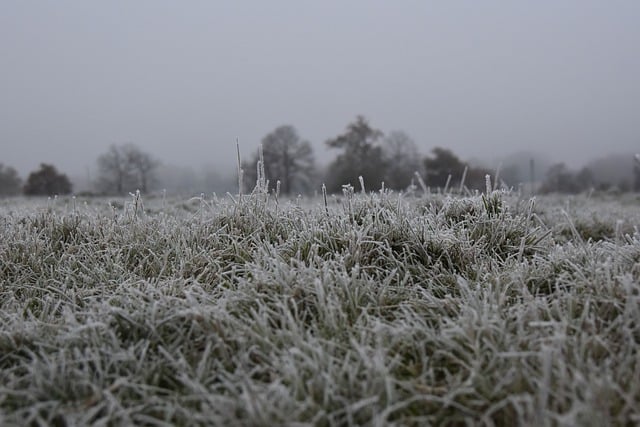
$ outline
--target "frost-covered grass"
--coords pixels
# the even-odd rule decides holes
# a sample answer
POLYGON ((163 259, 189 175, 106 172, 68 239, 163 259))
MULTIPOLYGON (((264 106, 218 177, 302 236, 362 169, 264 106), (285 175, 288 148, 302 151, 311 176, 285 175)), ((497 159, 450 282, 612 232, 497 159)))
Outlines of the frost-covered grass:
POLYGON ((640 232, 640 202, 635 199, 540 199, 535 203, 495 191, 490 196, 406 198, 391 194, 355 195, 324 201, 277 203, 263 195, 246 196, 241 204, 229 197, 221 200, 143 200, 114 200, 109 208, 106 201, 59 200, 5 201, 0 204, 0 425, 347 425, 631 425, 640 423, 640 232))

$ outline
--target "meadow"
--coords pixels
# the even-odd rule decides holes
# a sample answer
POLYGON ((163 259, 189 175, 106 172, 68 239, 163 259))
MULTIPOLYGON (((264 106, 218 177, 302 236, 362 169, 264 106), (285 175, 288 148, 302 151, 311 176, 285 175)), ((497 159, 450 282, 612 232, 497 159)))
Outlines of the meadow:
POLYGON ((639 425, 640 419, 640 199, 636 196, 591 195, 529 198, 514 192, 492 191, 461 196, 423 193, 363 192, 348 190, 341 197, 283 200, 263 192, 242 196, 185 198, 141 197, 102 199, 11 199, 0 201, 0 425, 67 426, 75 425, 224 426, 467 425, 504 426, 639 425))

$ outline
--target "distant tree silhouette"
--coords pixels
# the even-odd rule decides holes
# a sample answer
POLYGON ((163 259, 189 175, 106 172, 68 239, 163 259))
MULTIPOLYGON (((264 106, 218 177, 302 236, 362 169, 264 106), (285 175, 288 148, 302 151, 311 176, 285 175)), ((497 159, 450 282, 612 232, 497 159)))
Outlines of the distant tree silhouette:
POLYGON ((512 164, 503 165, 500 169, 500 180, 504 182, 508 186, 517 188, 519 185, 531 180, 527 180, 525 175, 526 171, 520 170, 517 165, 512 164))
POLYGON ((432 156, 425 158, 424 163, 426 170, 426 184, 432 187, 437 187, 441 188, 446 186, 448 180, 451 186, 453 180, 460 180, 464 172, 465 166, 453 152, 445 148, 437 147, 432 150, 432 156))
POLYGON ((551 166, 548 171, 540 189, 540 193, 561 193, 568 194, 577 193, 586 189, 593 183, 591 172, 586 168, 577 174, 573 172, 563 163, 558 163, 551 166))
MULTIPOLYGON (((282 194, 288 195, 305 192, 311 190, 315 173, 315 163, 313 151, 309 142, 301 139, 295 127, 288 125, 278 127, 263 138, 262 143, 263 157, 265 174, 271 188, 275 188, 277 180, 281 182, 280 190, 282 194)), ((243 162, 245 190, 250 191, 256 186, 257 175, 257 165, 260 155, 256 153, 249 162, 243 162)))
POLYGON ((507 186, 517 188, 521 185, 525 185, 529 187, 535 186, 538 179, 542 180, 548 169, 554 163, 545 155, 530 151, 521 151, 512 153, 500 159, 500 166, 499 179, 504 182, 507 186))
POLYGON ((342 151, 329 166, 326 179, 327 183, 327 189, 332 192, 340 191, 343 185, 349 184, 357 188, 359 187, 359 176, 363 177, 365 183, 370 189, 379 186, 385 178, 387 166, 381 141, 384 133, 371 127, 366 119, 362 116, 357 116, 355 121, 349 124, 344 133, 326 142, 327 146, 342 151))
POLYGON ((132 181, 131 173, 126 161, 126 157, 123 152, 122 148, 115 145, 111 145, 108 151, 98 157, 97 164, 98 162, 99 178, 98 185, 101 190, 110 193, 123 194, 130 181, 132 181))
POLYGON ((124 151, 129 165, 133 174, 139 185, 137 189, 141 190, 143 192, 149 191, 151 183, 155 180, 155 170, 159 163, 150 154, 143 152, 134 145, 126 145, 124 151))
POLYGON ((402 131, 393 131, 383 138, 383 154, 385 163, 387 167, 386 174, 384 178, 385 187, 399 190, 407 188, 411 183, 415 173, 421 169, 419 154, 415 143, 407 134, 402 131))
POLYGON ((431 187, 444 188, 448 182, 451 189, 459 187, 463 177, 465 178, 463 185, 467 188, 472 189, 484 190, 486 185, 485 176, 491 172, 483 168, 474 168, 470 167, 459 159, 451 150, 440 147, 437 147, 432 150, 432 156, 424 158, 424 164, 426 171, 426 184, 431 187), (465 167, 467 172, 465 177, 465 167))
POLYGON ((98 186, 101 191, 108 193, 123 194, 137 190, 144 192, 149 191, 151 185, 155 180, 155 172, 159 163, 149 154, 142 151, 135 145, 130 143, 121 145, 111 145, 106 153, 99 156, 97 160, 99 173, 98 186))
MULTIPOLYGON (((465 175, 464 187, 471 190, 477 190, 482 191, 486 190, 486 178, 488 174, 492 179, 496 177, 492 176, 493 171, 484 168, 476 167, 468 167, 466 177, 465 175)), ((459 186, 460 180, 462 178, 458 178, 455 185, 459 186)))
MULTIPOLYGON (((592 160, 585 166, 592 172, 593 182, 593 187, 603 191, 615 190, 622 191, 631 191, 636 185, 636 181, 638 174, 638 164, 634 157, 634 152, 610 154, 592 160)), ((638 180, 638 187, 640 190, 640 180, 638 180)))
POLYGON ((6 166, 0 163, 0 197, 13 196, 21 193, 21 189, 22 181, 19 176, 16 170, 12 167, 6 166))
POLYGON ((24 195, 43 195, 48 196, 69 194, 72 190, 72 185, 66 175, 58 172, 56 168, 53 165, 42 163, 40 169, 29 174, 27 181, 24 187, 24 195))
POLYGON ((587 167, 583 167, 575 176, 576 186, 580 192, 581 191, 588 190, 596 185, 596 183, 593 172, 587 167))

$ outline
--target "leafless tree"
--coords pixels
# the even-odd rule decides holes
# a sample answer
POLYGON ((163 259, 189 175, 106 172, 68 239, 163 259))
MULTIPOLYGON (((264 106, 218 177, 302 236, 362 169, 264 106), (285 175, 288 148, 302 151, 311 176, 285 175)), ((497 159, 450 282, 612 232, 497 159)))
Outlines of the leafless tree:
POLYGON ((110 193, 122 194, 128 191, 140 190, 143 192, 147 192, 155 178, 155 173, 158 163, 151 155, 141 150, 134 144, 129 143, 120 145, 111 145, 106 153, 99 156, 97 161, 99 172, 99 178, 98 185, 102 191, 110 193))
POLYGON ((9 166, 6 166, 0 163, 0 197, 7 196, 11 196, 19 194, 21 191, 22 180, 20 178, 17 171, 13 168, 9 166))
POLYGON ((404 131, 393 131, 383 138, 383 145, 384 157, 388 166, 385 179, 385 183, 388 188, 400 189, 404 189, 410 185, 416 171, 420 171, 421 167, 419 153, 415 143, 404 131))

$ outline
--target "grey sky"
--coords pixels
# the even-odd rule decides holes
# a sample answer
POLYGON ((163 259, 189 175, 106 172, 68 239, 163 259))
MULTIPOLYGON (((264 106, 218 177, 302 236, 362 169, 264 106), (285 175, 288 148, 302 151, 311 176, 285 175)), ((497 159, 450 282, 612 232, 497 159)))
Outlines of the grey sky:
POLYGON ((134 142, 167 163, 200 166, 205 162, 224 167, 233 166, 236 135, 246 156, 265 134, 280 124, 293 124, 314 146, 323 160, 328 158, 323 141, 340 133, 357 114, 362 114, 383 131, 403 129, 417 141, 424 154, 437 145, 449 147, 463 158, 488 158, 519 150, 552 151, 573 166, 610 151, 640 150, 640 1, 549 1, 233 1, 38 1, 4 0, 0 4, 0 162, 17 167, 24 174, 45 160, 72 174, 94 166, 96 157, 112 143, 134 142))

